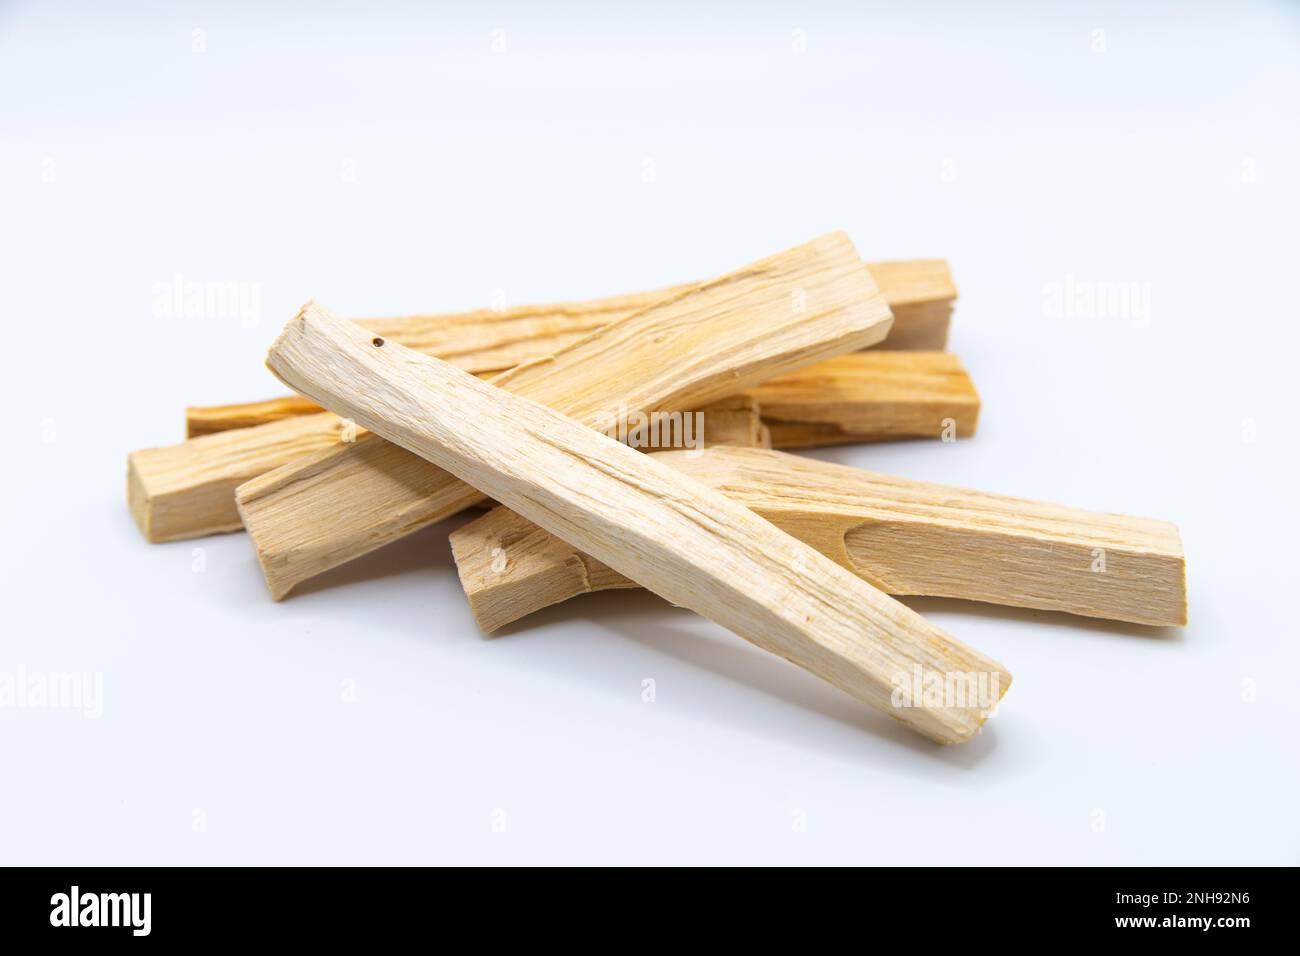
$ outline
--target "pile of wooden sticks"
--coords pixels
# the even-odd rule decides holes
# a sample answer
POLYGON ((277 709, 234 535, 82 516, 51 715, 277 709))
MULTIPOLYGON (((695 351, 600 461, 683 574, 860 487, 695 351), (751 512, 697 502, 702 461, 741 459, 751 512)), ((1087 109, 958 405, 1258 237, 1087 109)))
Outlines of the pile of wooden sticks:
POLYGON ((1177 528, 1165 522, 1103 513, 891 477, 774 450, 904 438, 954 439, 975 433, 980 400, 961 362, 944 350, 956 290, 942 260, 864 264, 846 235, 833 233, 710 281, 583 303, 348 321, 310 302, 287 325, 267 357, 268 368, 301 397, 187 410, 188 441, 129 455, 128 505, 147 540, 159 542, 246 528, 274 598, 284 598, 298 583, 475 505, 493 507, 450 535, 453 554, 474 615, 487 632, 572 596, 599 589, 642 586, 801 666, 941 743, 961 741, 976 733, 1011 681, 1006 668, 955 640, 889 595, 936 595, 1155 625, 1186 623, 1185 561, 1177 528))

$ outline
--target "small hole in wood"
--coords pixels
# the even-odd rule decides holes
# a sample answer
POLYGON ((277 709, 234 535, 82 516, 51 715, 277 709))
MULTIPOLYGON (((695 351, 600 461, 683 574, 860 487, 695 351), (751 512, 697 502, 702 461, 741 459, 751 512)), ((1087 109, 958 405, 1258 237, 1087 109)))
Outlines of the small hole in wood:
POLYGON ((380 337, 376 337, 372 339, 372 345, 377 348, 384 346, 384 339, 380 337))

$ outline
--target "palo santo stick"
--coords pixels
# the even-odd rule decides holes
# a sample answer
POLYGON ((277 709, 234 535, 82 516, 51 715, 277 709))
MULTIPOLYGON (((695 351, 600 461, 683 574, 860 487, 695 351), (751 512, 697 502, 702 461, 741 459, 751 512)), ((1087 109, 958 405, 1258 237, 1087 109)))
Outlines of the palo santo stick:
POLYGON ((268 400, 228 405, 188 407, 186 411, 186 426, 187 438, 194 438, 223 431, 248 428, 288 418, 321 413, 322 409, 314 403, 299 396, 287 396, 268 400))
POLYGON ((980 406, 978 393, 959 359, 951 353, 927 351, 868 351, 842 355, 763 383, 748 392, 758 402, 776 448, 800 448, 865 441, 877 441, 911 437, 962 438, 975 434, 980 406))
MULTIPOLYGON (((505 310, 478 310, 466 313, 428 314, 357 320, 369 331, 425 353, 445 358, 453 365, 475 373, 502 371, 562 349, 597 329, 690 290, 698 281, 652 290, 572 303, 527 305, 505 310)), ((933 259, 872 262, 866 266, 894 313, 894 324, 877 347, 899 350, 944 350, 950 317, 957 292, 946 260, 933 259)))
MULTIPOLYGON (((460 313, 411 315, 357 320, 359 325, 381 337, 440 358, 475 374, 499 372, 550 354, 573 343, 600 328, 641 311, 661 301, 681 295, 698 283, 688 283, 665 288, 584 301, 555 304, 533 304, 502 310, 483 309, 460 313)), ((933 261, 909 270, 909 263, 899 263, 894 279, 916 307, 934 304, 945 282, 938 268, 947 264, 933 261), (929 299, 923 293, 927 287, 935 291, 929 299)))
MULTIPOLYGON (((847 353, 786 374, 758 385, 748 393, 760 404, 777 448, 797 448, 921 437, 939 438, 950 428, 952 438, 971 437, 976 431, 980 406, 979 395, 957 355, 939 351, 893 351, 874 349, 847 353)), ((265 423, 321 410, 314 402, 295 396, 263 402, 187 409, 187 421, 191 436, 265 423)))
POLYGON ((267 366, 293 389, 452 473, 670 601, 700 613, 764 649, 797 664, 936 741, 954 743, 973 736, 1011 679, 998 663, 960 644, 935 626, 749 510, 676 471, 544 405, 497 388, 443 362, 377 338, 319 308, 307 308, 289 323, 270 351, 267 366), (918 673, 948 680, 982 681, 988 700, 934 700, 930 694, 916 695, 905 708, 890 702, 901 682, 918 673))
MULTIPOLYGON (((698 455, 674 451, 652 456, 748 508, 889 594, 951 597, 1151 625, 1185 625, 1187 609, 1183 552, 1177 527, 1167 522, 1102 513, 893 477, 778 452, 736 448, 711 448, 698 455)), ((498 507, 451 533, 451 545, 461 580, 477 622, 489 633, 530 613, 586 592, 636 586, 633 582, 505 507, 498 507)))
MULTIPOLYGON (((493 379, 495 385, 553 407, 591 427, 610 428, 610 421, 662 409, 671 413, 693 409, 805 364, 880 341, 890 324, 890 312, 845 234, 832 233, 686 292, 604 328, 547 358, 520 366, 493 379)), ((274 598, 280 599, 300 582, 451 515, 482 499, 474 489, 399 447, 366 437, 255 478, 237 490, 237 503, 274 598)))
POLYGON ((286 462, 336 445, 345 431, 344 423, 333 414, 319 413, 270 423, 251 429, 242 429, 203 436, 174 446, 138 450, 128 456, 128 505, 145 538, 154 543, 241 529, 242 523, 234 504, 234 489, 251 476, 264 473, 286 462))
MULTIPOLYGON (((629 295, 558 305, 530 305, 500 312, 481 310, 474 312, 362 320, 358 323, 376 334, 446 360, 476 374, 500 371, 553 353, 595 330, 692 288, 686 285, 629 295)), ((942 259, 870 263, 867 267, 894 315, 894 323, 886 337, 873 348, 893 350, 945 349, 949 319, 956 292, 947 264, 942 259)), ((264 401, 230 405, 190 407, 186 409, 187 438, 227 429, 249 427, 289 416, 321 412, 317 405, 297 395, 264 401)))
POLYGON ((874 279, 887 296, 895 315, 895 324, 889 335, 878 347, 889 350, 946 350, 950 320, 957 292, 945 260, 904 260, 871 263, 870 267, 874 279))
MULTIPOLYGON (((718 407, 708 406, 703 433, 706 444, 731 444, 802 448, 820 445, 914 437, 941 438, 949 420, 955 422, 955 436, 966 437, 974 431, 980 404, 972 382, 951 353, 867 351, 831 358, 764 383, 743 394, 752 411, 730 417, 718 407), (776 413, 763 421, 762 434, 754 435, 753 409, 776 413)), ((338 443, 343 424, 332 414, 317 412, 310 422, 294 428, 272 414, 266 424, 233 431, 224 443, 196 438, 172 447, 139 451, 130 457, 133 482, 142 487, 132 499, 132 509, 150 541, 163 541, 241 529, 242 525, 234 497, 238 485, 338 443)), ((296 401, 313 410, 320 407, 305 399, 293 398, 266 403, 280 407, 296 401)))
MULTIPOLYGON (((572 303, 527 305, 501 311, 485 309, 461 313, 427 314, 357 320, 358 324, 383 338, 434 355, 475 374, 499 373, 521 363, 542 358, 583 338, 591 332, 691 289, 691 283, 657 290, 572 303)), ((299 415, 318 414, 324 410, 308 399, 296 395, 255 402, 186 408, 187 438, 238 428, 250 427, 299 415)), ((906 269, 894 279, 913 310, 933 305, 918 291, 928 286, 940 291, 945 288, 946 264, 939 260, 920 270, 919 278, 906 269)))

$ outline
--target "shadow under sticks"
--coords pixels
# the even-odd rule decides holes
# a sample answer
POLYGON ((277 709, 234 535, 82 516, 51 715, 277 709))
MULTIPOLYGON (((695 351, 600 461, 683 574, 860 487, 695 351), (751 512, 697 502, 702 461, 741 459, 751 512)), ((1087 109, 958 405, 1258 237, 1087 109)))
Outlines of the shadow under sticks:
POLYGON ((418 572, 457 574, 447 536, 463 524, 480 516, 482 512, 477 509, 470 509, 451 518, 415 532, 301 583, 288 595, 288 600, 329 589, 418 572))
MULTIPOLYGON (((898 749, 924 757, 927 765, 941 764, 960 769, 972 769, 991 755, 996 747, 996 732, 991 722, 973 739, 954 746, 941 746, 791 663, 741 642, 741 638, 724 632, 714 639, 665 620, 692 612, 673 608, 646 590, 619 590, 588 594, 539 611, 497 633, 497 637, 521 636, 529 630, 558 626, 580 619, 600 624, 615 636, 693 666, 764 697, 778 701, 787 707, 760 706, 739 711, 717 703, 717 698, 702 693, 674 705, 694 707, 696 718, 735 727, 746 733, 780 741, 803 750, 816 749, 842 760, 872 761, 883 743, 897 755, 898 749), (788 707, 836 725, 837 733, 829 737, 805 721, 792 720, 788 707)), ((609 678, 601 673, 589 672, 582 676, 606 684, 609 678)))

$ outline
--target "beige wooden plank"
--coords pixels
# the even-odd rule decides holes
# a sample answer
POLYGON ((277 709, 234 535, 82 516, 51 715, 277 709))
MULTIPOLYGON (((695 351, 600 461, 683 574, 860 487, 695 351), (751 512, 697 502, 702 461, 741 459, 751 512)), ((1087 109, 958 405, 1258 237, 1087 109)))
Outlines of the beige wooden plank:
MULTIPOLYGON (((740 503, 889 594, 951 597, 1151 625, 1183 625, 1187 619, 1185 564, 1178 528, 1168 522, 1099 512, 889 476, 774 451, 716 447, 695 456, 666 451, 652 456, 740 503)), ((451 543, 461 581, 479 625, 489 633, 534 611, 591 591, 635 586, 632 581, 505 507, 498 507, 451 533, 451 543)))
MULTIPOLYGON (((384 337, 447 360, 477 374, 497 372, 556 352, 595 330, 690 288, 686 285, 577 303, 529 305, 501 311, 488 310, 361 320, 361 324, 384 337)), ((944 260, 911 260, 872 263, 867 266, 894 314, 894 323, 886 337, 873 348, 896 350, 944 350, 950 316, 957 293, 947 264, 944 260)), ((195 406, 186 409, 187 438, 227 429, 247 427, 295 415, 322 411, 313 403, 296 395, 282 398, 231 405, 195 406)))

